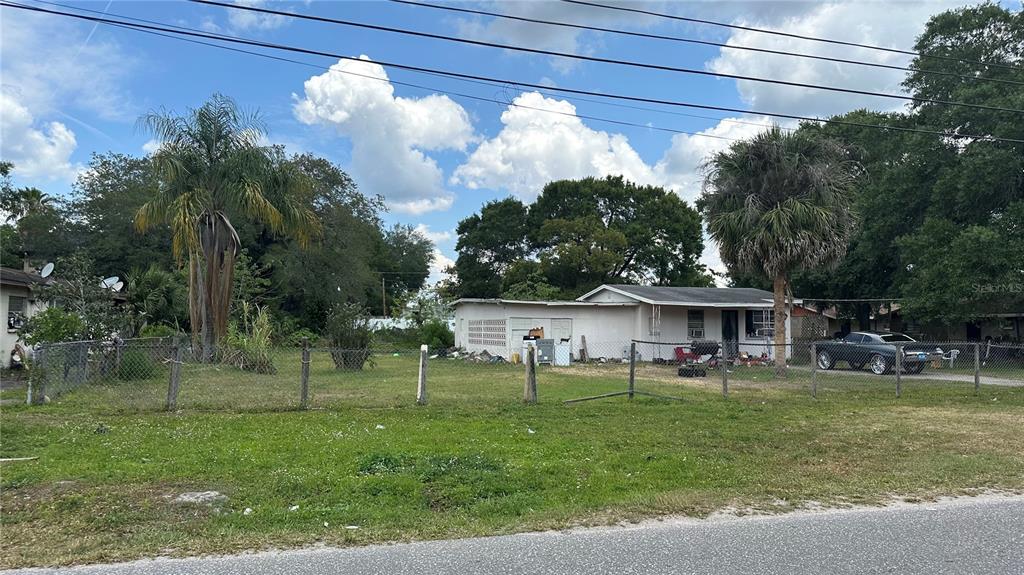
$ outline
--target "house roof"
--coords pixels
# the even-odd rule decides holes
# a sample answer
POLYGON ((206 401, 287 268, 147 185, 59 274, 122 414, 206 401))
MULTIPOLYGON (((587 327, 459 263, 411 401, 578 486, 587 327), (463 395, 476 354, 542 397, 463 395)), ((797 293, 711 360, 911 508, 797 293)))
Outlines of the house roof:
MULTIPOLYGON (((656 286, 644 286, 620 284, 605 284, 580 297, 576 301, 585 301, 601 291, 608 290, 645 303, 661 305, 682 305, 698 307, 733 307, 737 306, 754 307, 771 307, 773 300, 773 294, 767 291, 753 288, 715 288, 656 286)), ((793 303, 802 303, 797 298, 793 303)))
POLYGON ((460 298, 453 303, 455 305, 471 303, 486 304, 517 305, 561 306, 618 307, 629 307, 638 305, 634 302, 591 302, 587 301, 549 300, 516 300, 497 298, 460 298))
POLYGON ((7 285, 30 287, 35 284, 40 283, 44 283, 44 278, 37 274, 16 269, 4 267, 0 269, 0 284, 7 285))

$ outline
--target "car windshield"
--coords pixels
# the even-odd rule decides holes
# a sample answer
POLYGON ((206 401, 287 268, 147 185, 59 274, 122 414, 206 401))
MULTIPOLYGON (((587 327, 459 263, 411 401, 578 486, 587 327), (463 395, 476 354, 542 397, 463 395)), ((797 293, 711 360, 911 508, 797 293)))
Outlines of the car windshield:
POLYGON ((901 334, 886 334, 879 337, 885 342, 909 342, 916 341, 911 338, 905 335, 901 334))

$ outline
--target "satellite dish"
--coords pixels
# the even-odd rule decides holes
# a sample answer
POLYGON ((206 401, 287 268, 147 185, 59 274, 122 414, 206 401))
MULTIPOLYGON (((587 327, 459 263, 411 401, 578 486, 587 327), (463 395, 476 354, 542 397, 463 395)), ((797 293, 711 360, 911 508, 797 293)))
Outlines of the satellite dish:
POLYGON ((103 288, 110 288, 114 286, 120 279, 116 276, 112 276, 102 280, 100 286, 103 288))
POLYGON ((53 272, 54 268, 54 263, 50 262, 45 264, 41 271, 40 270, 40 275, 42 278, 46 278, 53 272))
POLYGON ((124 287, 124 282, 122 281, 117 281, 112 287, 113 291, 118 292, 124 287))

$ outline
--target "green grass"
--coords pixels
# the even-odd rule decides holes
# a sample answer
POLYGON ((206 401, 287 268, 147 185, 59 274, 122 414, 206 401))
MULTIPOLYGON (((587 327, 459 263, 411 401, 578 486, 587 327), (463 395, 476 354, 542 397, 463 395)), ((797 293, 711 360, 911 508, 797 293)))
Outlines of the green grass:
POLYGON ((414 406, 416 356, 377 355, 375 367, 356 373, 337 372, 326 354, 315 353, 311 367, 312 410, 297 412, 299 377, 297 354, 278 355, 276 375, 257 375, 226 368, 185 366, 177 413, 161 412, 167 386, 166 367, 149 380, 88 385, 43 406, 4 406, 0 421, 0 453, 3 457, 38 456, 37 461, 2 464, 0 483, 1 568, 120 560, 160 554, 179 555, 324 543, 346 545, 400 540, 468 536, 606 523, 669 514, 703 515, 727 507, 785 510, 809 501, 837 504, 880 502, 893 495, 924 497, 989 489, 1024 490, 1024 388, 983 387, 977 396, 970 385, 918 380, 905 382, 903 398, 896 399, 888 379, 859 373, 831 376, 820 384, 818 400, 809 397, 807 374, 791 373, 787 381, 775 382, 762 370, 733 373, 729 399, 723 399, 717 372, 706 379, 680 379, 668 368, 645 366, 638 371, 637 389, 683 398, 683 402, 618 398, 565 406, 561 400, 625 389, 627 367, 619 364, 540 369, 538 406, 522 405, 522 368, 435 360, 428 365, 430 405, 414 406), (231 498, 220 511, 172 504, 177 493, 217 489, 231 498))

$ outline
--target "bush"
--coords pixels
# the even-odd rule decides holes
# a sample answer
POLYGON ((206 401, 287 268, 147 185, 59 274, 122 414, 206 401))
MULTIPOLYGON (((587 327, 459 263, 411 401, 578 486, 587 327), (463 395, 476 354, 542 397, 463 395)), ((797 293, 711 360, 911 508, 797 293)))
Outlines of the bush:
POLYGON ((426 323, 420 328, 420 336, 421 344, 426 343, 432 351, 450 348, 454 345, 454 334, 444 322, 434 320, 426 323))
POLYGON ((301 345, 304 339, 308 339, 313 345, 318 340, 318 336, 311 330, 304 328, 299 328, 283 339, 282 344, 289 347, 296 347, 301 345))
POLYGON ((326 343, 332 350, 331 354, 337 369, 346 370, 361 370, 370 356, 369 348, 372 336, 369 321, 369 317, 364 308, 357 304, 347 303, 336 306, 331 312, 327 321, 324 337, 326 343))
POLYGON ((155 375, 157 371, 157 365, 144 351, 135 349, 128 349, 122 353, 121 359, 117 369, 117 377, 122 380, 128 381, 149 379, 155 375))
POLYGON ((21 338, 30 345, 71 341, 80 339, 84 329, 82 319, 77 315, 58 307, 49 307, 28 319, 19 331, 21 338))
POLYGON ((242 302, 242 316, 239 322, 231 322, 228 333, 224 340, 225 349, 223 357, 223 361, 244 370, 267 374, 276 374, 276 369, 270 356, 272 330, 269 315, 265 307, 256 306, 255 313, 251 313, 247 302, 242 302))

